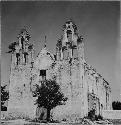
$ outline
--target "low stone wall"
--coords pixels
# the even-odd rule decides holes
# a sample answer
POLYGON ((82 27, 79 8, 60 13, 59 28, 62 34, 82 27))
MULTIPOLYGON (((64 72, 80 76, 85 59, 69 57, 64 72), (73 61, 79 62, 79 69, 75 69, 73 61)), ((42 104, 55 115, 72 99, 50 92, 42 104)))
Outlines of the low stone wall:
POLYGON ((3 117, 7 118, 5 119, 10 119, 14 120, 15 119, 34 119, 36 117, 35 113, 37 113, 33 110, 28 110, 27 108, 22 110, 19 108, 10 108, 12 109, 8 108, 10 109, 6 111, 8 112, 4 113, 3 117))
POLYGON ((103 118, 108 119, 121 119, 121 110, 103 110, 102 113, 103 118))

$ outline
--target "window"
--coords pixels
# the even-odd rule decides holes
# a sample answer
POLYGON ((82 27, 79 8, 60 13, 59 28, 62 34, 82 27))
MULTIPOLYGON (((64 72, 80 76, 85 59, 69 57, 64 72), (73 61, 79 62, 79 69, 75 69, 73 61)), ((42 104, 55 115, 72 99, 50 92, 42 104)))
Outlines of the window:
POLYGON ((17 65, 20 63, 20 54, 18 53, 16 53, 17 63, 16 61, 17 65))
POLYGON ((71 42, 72 40, 72 31, 71 30, 67 30, 67 32, 68 42, 71 42))
POLYGON ((40 76, 41 76, 43 81, 46 80, 46 70, 40 70, 40 76))
POLYGON ((22 49, 24 49, 24 44, 23 46, 24 42, 24 38, 22 37, 21 39, 22 49))
POLYGON ((40 70, 40 76, 46 76, 46 70, 40 70))

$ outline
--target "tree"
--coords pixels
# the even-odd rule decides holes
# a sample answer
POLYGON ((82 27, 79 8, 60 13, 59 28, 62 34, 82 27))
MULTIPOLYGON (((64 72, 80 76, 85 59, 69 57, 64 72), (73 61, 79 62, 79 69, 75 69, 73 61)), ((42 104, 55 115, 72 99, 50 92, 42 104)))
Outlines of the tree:
POLYGON ((113 110, 121 110, 121 102, 117 101, 113 101, 112 104, 113 110))
POLYGON ((6 109, 6 107, 4 105, 5 101, 8 100, 9 96, 9 94, 6 90, 5 92, 6 84, 5 86, 1 86, 1 111, 5 111, 6 109))
POLYGON ((52 109, 58 105, 60 105, 64 104, 64 103, 67 99, 61 92, 59 86, 56 82, 57 81, 48 80, 44 80, 46 81, 41 82, 41 86, 37 85, 36 84, 36 89, 33 94, 35 94, 32 96, 37 97, 36 103, 34 103, 38 105, 38 107, 43 107, 47 109, 47 121, 51 120, 50 119, 50 113, 51 109, 52 109))

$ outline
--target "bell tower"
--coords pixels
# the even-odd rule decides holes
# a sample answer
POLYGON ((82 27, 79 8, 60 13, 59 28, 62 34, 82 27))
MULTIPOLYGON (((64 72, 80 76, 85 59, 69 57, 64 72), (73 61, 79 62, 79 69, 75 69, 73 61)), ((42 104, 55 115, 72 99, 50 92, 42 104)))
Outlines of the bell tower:
POLYGON ((27 31, 26 29, 21 29, 21 30, 17 38, 18 38, 18 40, 15 45, 15 49, 13 53, 12 54, 12 63, 14 66, 25 65, 32 63, 33 59, 33 51, 34 53, 33 49, 33 45, 29 43, 30 37, 30 36, 27 31))
POLYGON ((19 36, 18 34, 18 41, 14 43, 14 48, 11 54, 12 57, 11 62, 9 85, 9 93, 8 110, 8 114, 11 113, 9 114, 13 113, 12 116, 19 117, 25 117, 27 113, 29 115, 27 116, 33 117, 35 111, 34 106, 34 102, 31 89, 32 78, 33 60, 33 45, 29 43, 30 36, 26 30, 27 29, 22 29, 20 32, 19 36), (28 105, 29 103, 29 107, 28 105))
POLYGON ((59 39, 56 45, 56 52, 57 60, 62 60, 75 59, 84 58, 84 44, 82 40, 84 39, 80 36, 79 38, 77 31, 77 28, 75 24, 70 20, 66 22, 63 26, 63 32, 64 32, 61 39, 59 39))
POLYGON ((26 30, 27 29, 22 29, 19 35, 18 34, 19 43, 18 44, 20 49, 21 63, 23 64, 27 64, 29 60, 29 52, 28 54, 29 48, 29 42, 30 36, 26 30))
POLYGON ((73 42, 75 42, 74 39, 76 33, 76 29, 77 29, 75 24, 70 20, 68 21, 67 21, 63 27, 64 29, 63 30, 64 32, 62 40, 62 47, 63 59, 65 60, 71 58, 73 58, 73 47, 74 43, 75 45, 77 44, 73 42))

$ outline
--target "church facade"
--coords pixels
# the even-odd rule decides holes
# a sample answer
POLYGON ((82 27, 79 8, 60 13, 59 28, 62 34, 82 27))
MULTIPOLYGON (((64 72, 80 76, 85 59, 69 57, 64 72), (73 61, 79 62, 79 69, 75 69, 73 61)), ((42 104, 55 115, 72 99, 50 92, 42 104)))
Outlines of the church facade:
POLYGON ((32 117, 30 118, 36 117, 36 112, 37 106, 33 103, 35 103, 36 97, 32 97, 32 93, 35 89, 35 85, 38 84, 40 85, 40 81, 47 79, 54 79, 60 86, 62 92, 64 96, 68 98, 65 105, 58 106, 52 109, 52 117, 56 120, 71 119, 73 120, 85 117, 91 110, 95 110, 95 113, 98 115, 102 113, 102 110, 111 110, 111 89, 109 83, 91 66, 85 61, 84 52, 84 44, 82 36, 79 36, 76 25, 72 21, 68 20, 63 27, 63 34, 61 38, 57 41, 56 48, 56 54, 54 55, 48 51, 46 45, 42 49, 38 54, 36 58, 34 58, 34 51, 33 47, 29 42, 30 36, 25 29, 21 30, 21 31, 18 37, 18 41, 16 42, 15 49, 11 55, 11 67, 10 78, 9 93, 8 110, 8 114, 17 116, 26 117, 32 117))

